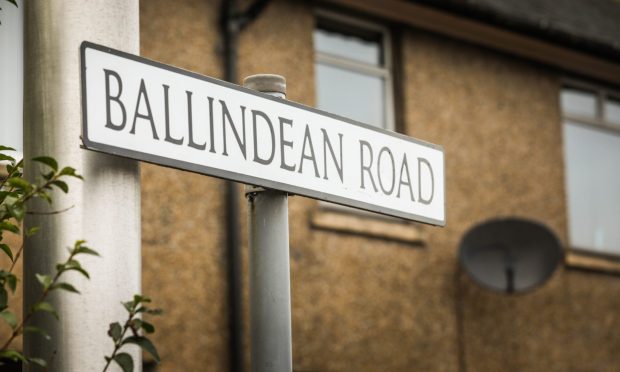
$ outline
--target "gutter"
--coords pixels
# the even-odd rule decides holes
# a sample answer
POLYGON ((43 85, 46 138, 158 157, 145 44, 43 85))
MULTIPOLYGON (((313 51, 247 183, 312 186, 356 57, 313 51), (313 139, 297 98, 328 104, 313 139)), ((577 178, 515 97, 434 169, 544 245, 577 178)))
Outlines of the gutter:
POLYGON ((359 12, 376 16, 392 22, 434 33, 488 48, 556 68, 569 73, 580 75, 608 83, 620 85, 620 64, 617 62, 526 35, 471 19, 465 18, 416 3, 399 0, 323 0, 324 3, 359 12))

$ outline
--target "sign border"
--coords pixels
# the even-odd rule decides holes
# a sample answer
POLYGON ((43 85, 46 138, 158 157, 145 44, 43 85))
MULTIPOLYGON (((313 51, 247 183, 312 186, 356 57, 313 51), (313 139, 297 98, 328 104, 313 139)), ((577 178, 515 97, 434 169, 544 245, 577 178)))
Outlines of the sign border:
POLYGON ((125 52, 107 47, 87 41, 83 41, 80 46, 80 54, 82 122, 82 148, 98 152, 105 153, 181 170, 188 171, 218 178, 286 192, 368 211, 438 226, 445 226, 446 215, 445 153, 442 145, 438 145, 373 126, 291 101, 274 97, 266 94, 227 82, 125 52), (439 220, 416 214, 403 212, 398 210, 343 197, 333 195, 306 188, 241 174, 211 167, 136 151, 91 141, 88 137, 87 118, 86 64, 85 55, 88 48, 100 51, 137 62, 166 70, 259 97, 342 121, 423 146, 433 148, 443 153, 444 180, 443 184, 444 206, 444 220, 439 220))

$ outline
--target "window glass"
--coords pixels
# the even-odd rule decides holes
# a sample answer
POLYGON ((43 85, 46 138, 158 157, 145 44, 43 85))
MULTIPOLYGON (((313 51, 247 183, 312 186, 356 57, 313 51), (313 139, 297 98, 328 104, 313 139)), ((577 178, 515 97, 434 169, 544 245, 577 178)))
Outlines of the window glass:
POLYGON ((354 19, 331 15, 318 17, 314 34, 316 98, 317 108, 371 125, 389 129, 393 128, 393 114, 391 98, 391 72, 386 55, 387 31, 380 26, 354 19))
POLYGON ((570 88, 562 89, 560 100, 561 102, 561 107, 564 114, 573 115, 586 118, 595 118, 597 114, 597 97, 595 93, 589 91, 570 88))
POLYGON ((616 126, 620 128, 620 99, 614 98, 610 98, 605 102, 605 106, 604 113, 605 111, 604 119, 611 124, 616 126))
POLYGON ((384 98, 383 93, 385 88, 383 78, 376 76, 368 75, 321 63, 317 63, 315 72, 316 76, 318 107, 323 110, 366 123, 383 127, 385 126, 384 98))
POLYGON ((618 223, 620 216, 620 134, 573 122, 566 121, 564 127, 565 154, 566 168, 566 180, 568 200, 570 237, 571 245, 576 248, 592 250, 604 253, 620 254, 620 229, 618 223))
POLYGON ((316 51, 346 58, 352 60, 379 66, 381 62, 381 54, 380 35, 375 35, 373 38, 365 39, 357 35, 345 34, 325 29, 317 28, 314 33, 314 43, 316 51))

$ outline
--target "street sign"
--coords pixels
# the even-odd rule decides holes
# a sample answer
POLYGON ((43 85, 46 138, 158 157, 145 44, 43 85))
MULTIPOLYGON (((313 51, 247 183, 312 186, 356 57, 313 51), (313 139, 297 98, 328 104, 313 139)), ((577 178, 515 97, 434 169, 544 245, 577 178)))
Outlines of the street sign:
POLYGON ((442 147, 228 83, 85 41, 81 47, 82 78, 83 144, 89 149, 309 197, 384 214, 441 226, 445 225, 445 196, 444 153, 442 147))

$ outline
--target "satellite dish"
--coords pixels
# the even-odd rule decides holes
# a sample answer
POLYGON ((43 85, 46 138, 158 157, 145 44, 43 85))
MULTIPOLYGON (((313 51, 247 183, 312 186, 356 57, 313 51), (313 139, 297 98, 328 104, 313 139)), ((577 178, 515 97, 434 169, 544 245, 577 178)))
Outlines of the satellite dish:
POLYGON ((513 218, 491 220, 476 226, 469 230, 461 241, 459 252, 460 263, 477 283, 484 287, 497 291, 508 293, 525 292, 540 285, 549 279, 563 258, 563 250, 556 236, 544 225, 528 220, 513 218))

